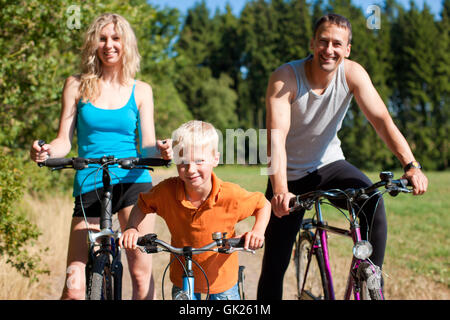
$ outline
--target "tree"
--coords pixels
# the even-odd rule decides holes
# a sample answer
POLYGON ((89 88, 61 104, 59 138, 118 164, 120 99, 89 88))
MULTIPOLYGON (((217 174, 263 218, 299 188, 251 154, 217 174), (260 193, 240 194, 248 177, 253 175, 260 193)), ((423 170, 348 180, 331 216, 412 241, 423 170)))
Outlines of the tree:
MULTIPOLYGON (((424 167, 431 169, 438 169, 436 160, 440 157, 438 144, 442 144, 442 139, 448 139, 441 134, 436 136, 435 128, 444 124, 436 122, 436 116, 441 113, 441 109, 445 107, 435 92, 433 102, 433 93, 435 89, 432 84, 436 82, 436 64, 440 64, 436 56, 439 51, 442 60, 448 53, 435 50, 435 45, 440 39, 439 32, 433 16, 427 6, 421 11, 411 2, 409 11, 400 10, 397 22, 393 25, 392 46, 395 57, 393 61, 395 72, 393 76, 392 84, 395 89, 392 98, 396 113, 400 122, 400 128, 410 143, 414 152, 419 158, 424 167)), ((438 77, 442 81, 445 76, 445 71, 438 77)))
MULTIPOLYGON (((221 70, 221 65, 217 64, 218 60, 217 53, 222 53, 222 48, 228 44, 221 44, 221 39, 226 37, 220 30, 224 22, 218 12, 214 18, 210 18, 210 13, 204 1, 189 9, 175 49, 178 55, 177 62, 177 74, 175 78, 175 85, 180 94, 183 101, 188 107, 194 118, 211 122, 218 129, 223 131, 228 128, 237 126, 236 107, 236 95, 233 89, 234 84, 232 76, 226 74, 226 70, 221 70)), ((224 59, 223 69, 228 68, 224 59)))
POLYGON ((312 22, 310 16, 310 8, 306 1, 300 0, 285 1, 277 0, 270 1, 256 0, 246 4, 241 14, 239 32, 245 44, 245 52, 243 56, 242 66, 246 69, 245 81, 239 89, 239 94, 246 94, 239 98, 245 108, 240 108, 248 120, 247 122, 250 127, 261 128, 265 126, 264 120, 265 116, 265 91, 270 74, 283 63, 305 57, 307 54, 312 33, 312 22))
POLYGON ((435 56, 433 70, 434 72, 432 86, 431 101, 434 106, 432 114, 432 122, 433 134, 436 146, 435 152, 436 156, 437 169, 446 169, 449 167, 450 151, 448 138, 450 135, 450 78, 450 41, 449 37, 450 27, 450 0, 442 0, 443 8, 441 14, 441 20, 437 22, 438 34, 438 45, 434 47, 435 56))

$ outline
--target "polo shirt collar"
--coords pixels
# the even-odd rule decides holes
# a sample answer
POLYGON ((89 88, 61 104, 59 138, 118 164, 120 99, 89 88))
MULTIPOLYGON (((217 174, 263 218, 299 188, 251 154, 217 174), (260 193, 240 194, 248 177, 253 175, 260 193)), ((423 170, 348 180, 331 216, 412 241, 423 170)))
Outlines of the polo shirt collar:
POLYGON ((176 199, 181 202, 182 205, 187 208, 196 210, 201 209, 210 209, 214 206, 218 199, 219 192, 220 192, 222 182, 212 171, 211 175, 212 183, 212 189, 208 197, 202 205, 198 208, 194 207, 190 201, 187 198, 185 192, 184 183, 179 176, 177 180, 176 191, 176 199))

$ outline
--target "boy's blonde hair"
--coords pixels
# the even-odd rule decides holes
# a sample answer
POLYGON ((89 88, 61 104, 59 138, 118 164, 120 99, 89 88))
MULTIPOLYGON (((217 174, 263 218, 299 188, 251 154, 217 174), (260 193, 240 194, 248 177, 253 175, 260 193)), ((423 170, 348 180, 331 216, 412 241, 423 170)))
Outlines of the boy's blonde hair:
POLYGON ((216 156, 218 151, 219 137, 215 128, 213 125, 207 122, 196 120, 192 120, 182 125, 172 133, 173 146, 175 161, 177 160, 176 158, 183 155, 183 150, 189 150, 192 148, 205 148, 212 153, 212 156, 216 156))
POLYGON ((137 41, 136 37, 132 28, 126 19, 119 14, 111 13, 106 13, 97 17, 91 24, 86 32, 84 43, 82 48, 81 69, 81 78, 80 91, 81 97, 85 100, 94 100, 100 95, 99 80, 102 74, 102 63, 97 54, 101 30, 110 23, 114 23, 115 30, 120 37, 122 44, 123 55, 122 56, 122 67, 120 77, 120 83, 125 84, 134 78, 140 67, 140 61, 141 57, 138 50, 137 41))

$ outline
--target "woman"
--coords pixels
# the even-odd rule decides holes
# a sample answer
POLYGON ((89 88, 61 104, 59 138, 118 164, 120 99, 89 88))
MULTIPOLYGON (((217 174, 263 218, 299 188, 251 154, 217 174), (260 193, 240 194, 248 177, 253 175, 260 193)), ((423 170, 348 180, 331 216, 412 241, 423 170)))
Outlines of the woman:
MULTIPOLYGON (((149 84, 133 79, 139 68, 140 58, 134 33, 128 22, 119 14, 103 14, 97 18, 88 29, 82 51, 82 75, 68 77, 65 83, 62 96, 62 108, 58 133, 56 139, 40 147, 36 139, 33 143, 30 154, 32 160, 39 162, 49 158, 65 157, 69 152, 75 127, 77 128, 79 156, 95 158, 105 155, 113 155, 117 158, 137 156, 142 149, 141 156, 148 157, 156 154, 152 90, 149 84), (137 146, 137 135, 139 142, 137 146)), ((81 196, 90 228, 99 230, 99 211, 100 205, 95 188, 102 188, 101 179, 95 179, 95 174, 88 175, 93 169, 84 169, 75 173, 74 189, 75 205, 69 242, 66 281, 61 299, 85 299, 85 270, 88 249, 86 241, 87 232, 80 203, 81 196)), ((111 176, 114 184, 113 212, 117 212, 122 231, 125 227, 132 207, 136 201, 138 194, 151 188, 151 178, 147 170, 134 170, 128 171, 117 168, 111 176)), ((136 250, 126 252, 133 285, 133 299, 154 298, 153 280, 151 276, 151 256, 136 250)), ((152 232, 155 220, 151 217, 143 222, 138 228, 143 234, 152 232)), ((170 159, 172 151, 170 143, 164 144, 158 141, 158 146, 164 159, 170 159)))

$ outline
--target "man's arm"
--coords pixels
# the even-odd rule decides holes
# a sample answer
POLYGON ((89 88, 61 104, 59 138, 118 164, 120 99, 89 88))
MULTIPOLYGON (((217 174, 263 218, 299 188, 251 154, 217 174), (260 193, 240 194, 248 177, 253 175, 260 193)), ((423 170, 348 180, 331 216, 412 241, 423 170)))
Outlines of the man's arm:
MULTIPOLYGON (((345 63, 346 79, 349 87, 353 94, 358 105, 368 120, 375 129, 377 133, 398 159, 403 167, 416 160, 406 140, 394 123, 384 103, 373 85, 369 76, 362 66, 355 62, 346 59, 345 63)), ((427 191, 428 182, 427 178, 420 169, 412 168, 405 172, 405 177, 411 182, 414 188, 414 194, 422 194, 427 191)))
POLYGON ((266 95, 266 126, 268 131, 267 140, 270 176, 274 196, 271 201, 273 211, 276 216, 280 217, 289 214, 288 200, 295 195, 289 192, 287 182, 287 159, 285 146, 286 144, 286 138, 290 127, 291 105, 291 100, 295 97, 297 89, 295 75, 291 67, 287 65, 284 65, 273 72, 269 80, 266 95))

